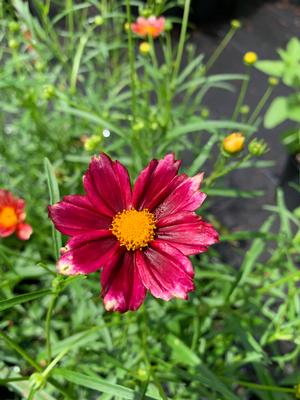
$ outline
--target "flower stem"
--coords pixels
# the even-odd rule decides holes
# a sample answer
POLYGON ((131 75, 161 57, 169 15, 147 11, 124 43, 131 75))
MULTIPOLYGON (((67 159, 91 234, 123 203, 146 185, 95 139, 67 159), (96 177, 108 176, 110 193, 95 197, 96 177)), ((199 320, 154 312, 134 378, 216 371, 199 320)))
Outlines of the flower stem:
POLYGON ((58 293, 54 293, 50 301, 47 313, 46 320, 45 331, 46 329, 46 340, 47 354, 48 362, 49 364, 52 358, 51 339, 51 319, 53 310, 57 299, 58 293))
POLYGON ((234 121, 236 120, 239 113, 241 107, 244 101, 247 91, 250 79, 249 66, 248 68, 248 72, 246 76, 246 79, 244 80, 243 81, 238 99, 231 119, 234 121))
POLYGON ((179 43, 177 51, 177 54, 174 67, 173 73, 173 77, 172 81, 174 82, 176 79, 179 70, 181 65, 182 58, 185 41, 188 22, 188 18, 190 9, 190 6, 191 0, 185 0, 183 17, 179 43))
POLYGON ((235 28, 231 28, 225 36, 224 38, 219 45, 215 50, 211 56, 206 64, 206 72, 210 69, 217 60, 233 37, 236 31, 236 29, 235 28))
POLYGON ((131 15, 130 0, 126 0, 126 6, 127 22, 129 26, 127 33, 128 37, 128 53, 130 66, 131 84, 132 98, 131 96, 132 106, 132 110, 133 120, 135 120, 136 112, 136 81, 135 64, 134 51, 132 34, 131 27, 131 15))
POLYGON ((257 106, 254 111, 250 117, 248 121, 248 124, 253 124, 264 106, 269 98, 273 90, 273 86, 269 86, 266 91, 257 105, 257 106))

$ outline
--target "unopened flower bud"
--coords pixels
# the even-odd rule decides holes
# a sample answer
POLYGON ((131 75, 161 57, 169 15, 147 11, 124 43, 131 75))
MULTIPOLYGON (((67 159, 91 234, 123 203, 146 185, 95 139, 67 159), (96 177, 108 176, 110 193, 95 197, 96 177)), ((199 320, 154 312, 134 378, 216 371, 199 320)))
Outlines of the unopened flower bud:
POLYGON ((94 22, 96 26, 100 26, 103 25, 104 21, 103 17, 101 15, 97 15, 94 19, 94 22))
POLYGON ((130 27, 130 25, 127 21, 124 25, 124 29, 127 33, 130 27))
POLYGON ((250 154, 254 156, 261 156, 266 153, 269 149, 267 144, 263 139, 259 140, 255 138, 249 144, 248 149, 250 154))
POLYGON ((140 47, 139 45, 139 50, 141 54, 146 55, 150 52, 151 46, 148 42, 141 42, 140 47))
POLYGON ((241 28, 241 22, 238 20, 235 19, 231 21, 231 26, 232 28, 237 30, 237 29, 241 28))
POLYGON ((100 145, 103 139, 103 137, 99 135, 95 134, 85 140, 84 145, 84 149, 87 151, 93 151, 97 149, 100 145))
POLYGON ((243 134, 236 132, 238 133, 233 133, 225 137, 222 144, 223 145, 223 149, 226 153, 230 155, 234 155, 242 151, 244 147, 245 138, 243 134))
POLYGON ((14 33, 19 31, 20 27, 19 23, 16 21, 10 21, 8 25, 9 31, 14 33))
POLYGON ((250 51, 250 52, 245 53, 243 60, 246 65, 251 66, 255 64, 258 58, 257 54, 254 52, 250 51))
POLYGON ((207 107, 203 107, 201 110, 201 117, 205 119, 209 117, 210 113, 209 109, 207 107))
POLYGON ((269 77, 268 82, 270 86, 277 86, 279 83, 279 79, 275 77, 271 77, 273 76, 269 77))
POLYGON ((242 105, 240 109, 240 114, 245 115, 249 114, 250 110, 250 107, 247 105, 242 105))
POLYGON ((31 375, 29 380, 31 388, 32 388, 35 390, 39 390, 44 388, 46 384, 46 378, 41 374, 43 373, 36 372, 31 375))
POLYGON ((10 49, 14 50, 18 48, 19 46, 19 44, 17 40, 15 39, 10 39, 8 45, 10 49))
POLYGON ((171 31, 173 26, 171 21, 168 19, 166 19, 165 22, 165 26, 164 30, 167 31, 171 31))
POLYGON ((42 95, 43 99, 48 100, 52 99, 55 95, 55 87, 53 85, 49 84, 44 86, 42 95))

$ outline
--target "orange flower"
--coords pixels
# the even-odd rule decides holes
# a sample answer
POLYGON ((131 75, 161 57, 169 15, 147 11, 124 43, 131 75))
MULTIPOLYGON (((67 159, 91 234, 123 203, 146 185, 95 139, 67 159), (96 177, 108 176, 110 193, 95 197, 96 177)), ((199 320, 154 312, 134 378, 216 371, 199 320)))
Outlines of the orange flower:
POLYGON ((139 17, 135 23, 131 24, 131 28, 133 32, 142 37, 149 36, 153 37, 154 38, 158 37, 164 30, 165 28, 165 19, 164 17, 160 17, 158 18, 154 16, 150 16, 149 18, 139 17))
POLYGON ((4 189, 0 189, 0 237, 6 237, 12 235, 15 231, 19 239, 24 240, 28 240, 32 233, 32 229, 30 225, 24 223, 26 216, 24 209, 25 207, 25 201, 19 198, 14 197, 12 193, 4 189))

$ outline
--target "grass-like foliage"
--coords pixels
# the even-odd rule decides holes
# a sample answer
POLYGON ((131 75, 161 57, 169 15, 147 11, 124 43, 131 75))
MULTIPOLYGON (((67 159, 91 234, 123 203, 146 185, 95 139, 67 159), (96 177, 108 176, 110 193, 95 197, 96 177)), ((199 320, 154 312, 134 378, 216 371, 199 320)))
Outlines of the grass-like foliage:
POLYGON ((210 70, 241 24, 233 20, 227 34, 210 57, 198 53, 187 37, 190 0, 184 0, 182 18, 171 17, 176 1, 86 0, 0 1, 0 189, 8 190, 26 202, 26 220, 34 230, 28 241, 18 239, 16 235, 0 238, 0 313, 0 382, 3 387, 2 399, 125 399, 232 400, 239 399, 288 400, 300 395, 300 379, 298 367, 300 344, 299 258, 300 242, 299 208, 293 211, 287 210, 283 191, 278 188, 275 204, 264 206, 270 213, 258 231, 230 231, 213 217, 213 206, 226 197, 239 197, 247 201, 264 194, 259 190, 245 191, 227 186, 223 178, 236 169, 261 168, 271 164, 259 158, 267 151, 266 143, 254 137, 264 116, 261 112, 277 82, 270 79, 256 107, 252 110, 244 104, 251 79, 252 60, 245 56, 245 73, 211 75, 210 70), (195 290, 186 301, 175 299, 165 302, 149 295, 139 311, 122 314, 106 312, 100 299, 99 274, 64 276, 57 273, 55 265, 66 239, 52 225, 47 213, 47 205, 57 203, 65 194, 82 193, 82 177, 92 155, 102 151, 126 165, 133 181, 150 160, 172 152, 184 161, 184 172, 189 176, 205 170, 202 189, 209 197, 199 212, 220 232, 220 243, 201 255, 192 257, 195 274, 195 290), (212 120, 205 101, 207 92, 234 91, 239 86, 230 116, 212 120), (137 16, 168 15, 163 32, 157 36, 138 37, 130 27, 137 16))

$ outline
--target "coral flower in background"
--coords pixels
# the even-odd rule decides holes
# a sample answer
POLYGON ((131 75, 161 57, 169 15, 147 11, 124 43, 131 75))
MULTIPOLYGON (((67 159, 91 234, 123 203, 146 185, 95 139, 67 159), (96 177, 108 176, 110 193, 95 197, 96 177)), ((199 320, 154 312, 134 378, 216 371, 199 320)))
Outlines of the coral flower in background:
POLYGON ((193 212, 203 203, 206 195, 199 190, 203 174, 190 177, 178 173, 181 162, 175 160, 173 154, 168 154, 163 160, 152 160, 146 168, 139 174, 132 191, 128 173, 125 167, 117 161, 113 161, 104 153, 92 159, 83 181, 85 195, 67 195, 61 202, 49 207, 49 215, 58 230, 66 235, 71 236, 57 264, 58 271, 65 274, 89 274, 102 268, 101 280, 105 309, 122 312, 138 309, 144 300, 147 289, 156 297, 167 301, 174 297, 186 299, 189 292, 194 290, 193 278, 194 274, 192 264, 187 256, 207 251, 208 246, 218 241, 218 235, 212 226, 204 221, 193 212))
POLYGON ((160 17, 158 18, 154 16, 150 16, 149 18, 142 17, 138 17, 136 22, 131 24, 131 28, 133 32, 142 37, 150 36, 154 38, 158 37, 164 30, 165 28, 165 19, 164 17, 160 17))
POLYGON ((12 235, 15 231, 19 239, 24 240, 28 240, 32 234, 32 230, 31 226, 25 223, 25 219, 26 215, 24 210, 25 206, 24 200, 14 197, 12 193, 6 190, 0 189, 0 237, 3 238, 12 235))

